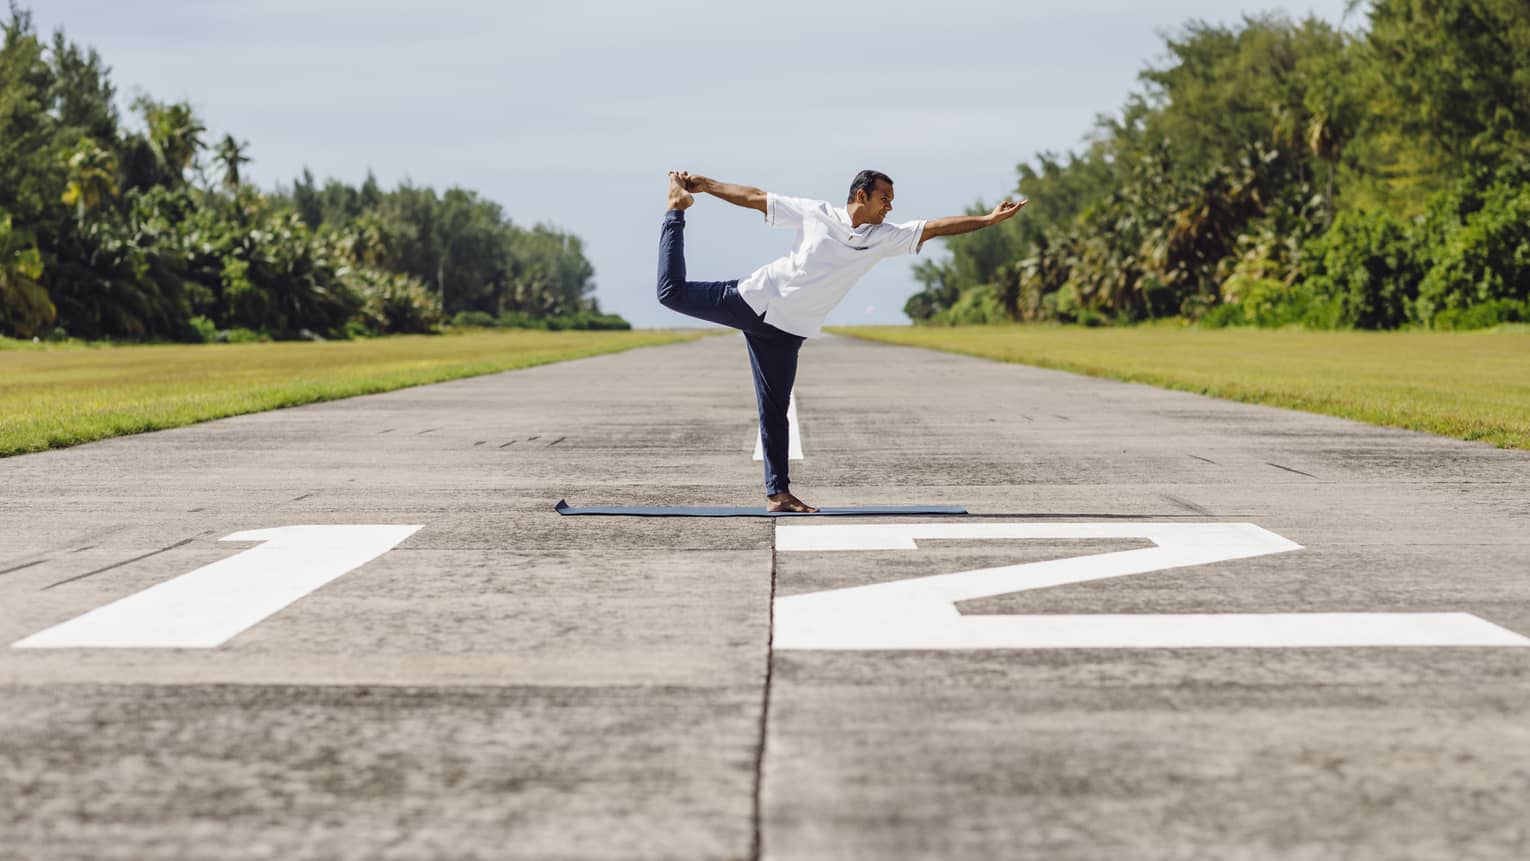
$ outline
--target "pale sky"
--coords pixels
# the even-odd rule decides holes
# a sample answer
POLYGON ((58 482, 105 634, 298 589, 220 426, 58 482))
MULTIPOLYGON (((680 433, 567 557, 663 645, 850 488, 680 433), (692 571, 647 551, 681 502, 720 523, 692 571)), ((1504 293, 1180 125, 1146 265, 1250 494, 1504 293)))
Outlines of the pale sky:
MULTIPOLYGON (((853 174, 868 167, 893 176, 897 195, 891 222, 955 215, 977 200, 990 205, 1015 191, 1016 165, 1043 151, 1076 149, 1097 114, 1117 111, 1146 63, 1163 57, 1162 36, 1191 19, 1228 23, 1265 10, 1340 22, 1346 0, 1129 2, 1125 0, 884 2, 873 4, 796 0, 744 4, 717 0, 514 2, 331 0, 21 0, 44 35, 61 26, 72 41, 97 48, 111 71, 124 111, 135 92, 193 103, 214 141, 228 131, 251 145, 247 177, 263 188, 289 184, 305 168, 358 185, 370 167, 386 188, 406 179, 441 190, 457 184, 499 203, 518 225, 550 222, 581 237, 594 267, 602 310, 621 314, 639 328, 695 323, 656 304, 654 282, 667 170, 678 169, 841 205, 853 174)), ((789 250, 793 233, 767 228, 760 214, 704 196, 687 216, 688 271, 692 280, 734 280, 789 250)), ((830 324, 903 323, 902 304, 919 289, 908 256, 880 263, 829 318, 830 324)), ((933 240, 920 256, 944 257, 943 240, 933 240)))

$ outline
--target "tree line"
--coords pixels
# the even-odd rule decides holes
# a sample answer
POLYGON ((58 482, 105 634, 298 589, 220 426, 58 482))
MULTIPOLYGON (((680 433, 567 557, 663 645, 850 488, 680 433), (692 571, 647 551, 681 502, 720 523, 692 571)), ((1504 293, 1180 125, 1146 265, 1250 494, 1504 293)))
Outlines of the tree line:
POLYGON ((579 238, 544 224, 525 229, 511 222, 499 205, 461 187, 438 192, 406 182, 384 191, 370 173, 358 188, 333 179, 318 183, 307 169, 290 187, 263 193, 240 173, 251 160, 249 144, 230 134, 214 139, 189 104, 138 96, 129 106, 141 128, 128 128, 116 104, 116 90, 98 53, 69 41, 60 29, 47 41, 37 35, 29 13, 12 4, 0 47, 0 336, 200 341, 223 339, 327 337, 434 331, 443 321, 550 328, 631 328, 619 316, 602 314, 594 297, 594 273, 579 238))
POLYGON ((1469 328, 1530 320, 1530 9, 1524 0, 1375 0, 1365 7, 1364 28, 1350 33, 1312 17, 1296 23, 1280 15, 1249 16, 1233 27, 1194 21, 1166 40, 1167 60, 1140 73, 1141 84, 1116 115, 1102 116, 1080 150, 1062 155, 1044 153, 1018 166, 1019 189, 1032 200, 1022 216, 988 230, 949 239, 950 259, 916 266, 921 289, 904 308, 914 322, 943 324, 1051 320, 1098 325, 1177 317, 1211 325, 1303 325, 1315 328, 1469 328))

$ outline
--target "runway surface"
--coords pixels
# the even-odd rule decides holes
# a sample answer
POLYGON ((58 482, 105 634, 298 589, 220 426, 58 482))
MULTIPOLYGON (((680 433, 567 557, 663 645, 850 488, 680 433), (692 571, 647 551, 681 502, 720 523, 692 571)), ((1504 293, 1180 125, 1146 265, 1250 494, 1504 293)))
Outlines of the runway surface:
POLYGON ((123 438, 0 462, 0 859, 744 858, 1527 858, 1530 838, 1530 453, 947 354, 833 338, 805 346, 796 396, 801 459, 792 461, 794 492, 823 506, 966 505, 970 516, 817 519, 560 517, 552 505, 763 506, 748 364, 741 339, 725 336, 123 438))

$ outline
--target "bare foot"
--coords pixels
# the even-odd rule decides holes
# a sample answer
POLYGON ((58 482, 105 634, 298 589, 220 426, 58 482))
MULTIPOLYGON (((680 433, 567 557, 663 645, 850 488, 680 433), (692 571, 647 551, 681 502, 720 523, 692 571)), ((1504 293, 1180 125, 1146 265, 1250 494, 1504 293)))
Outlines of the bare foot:
POLYGON ((767 497, 767 512, 803 512, 810 513, 820 511, 815 507, 809 506, 789 492, 778 493, 767 497))
POLYGON ((668 210, 683 210, 689 208, 694 202, 694 197, 686 190, 682 174, 675 171, 669 171, 668 210))

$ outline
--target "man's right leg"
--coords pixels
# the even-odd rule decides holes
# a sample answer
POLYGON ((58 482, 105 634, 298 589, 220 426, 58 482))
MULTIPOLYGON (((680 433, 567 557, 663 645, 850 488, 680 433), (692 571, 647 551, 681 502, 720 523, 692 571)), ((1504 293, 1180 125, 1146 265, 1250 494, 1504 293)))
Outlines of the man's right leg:
POLYGON ((661 230, 657 285, 657 297, 661 304, 682 314, 742 330, 760 329, 759 315, 737 294, 737 281, 702 282, 687 281, 684 254, 684 230, 685 222, 683 210, 677 208, 666 211, 661 230))

